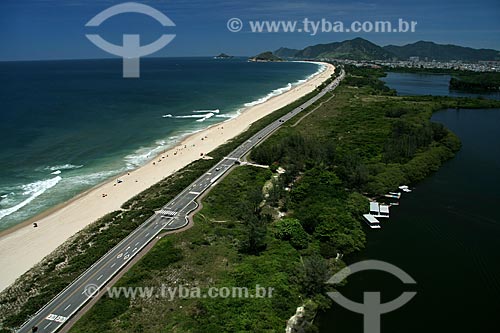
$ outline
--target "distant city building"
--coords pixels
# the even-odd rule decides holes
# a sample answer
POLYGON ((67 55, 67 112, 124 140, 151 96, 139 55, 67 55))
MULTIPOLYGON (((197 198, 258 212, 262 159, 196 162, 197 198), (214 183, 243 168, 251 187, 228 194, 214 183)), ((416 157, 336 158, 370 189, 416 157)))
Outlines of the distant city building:
POLYGON ((359 67, 369 67, 376 68, 376 66, 380 66, 390 68, 410 68, 433 69, 443 69, 462 70, 478 72, 500 72, 500 61, 482 61, 475 63, 467 63, 460 61, 454 61, 442 62, 434 60, 430 61, 415 60, 420 57, 411 57, 410 60, 404 61, 392 60, 394 61, 384 60, 360 60, 338 59, 322 58, 323 61, 333 61, 340 64, 344 64, 353 65, 359 67))

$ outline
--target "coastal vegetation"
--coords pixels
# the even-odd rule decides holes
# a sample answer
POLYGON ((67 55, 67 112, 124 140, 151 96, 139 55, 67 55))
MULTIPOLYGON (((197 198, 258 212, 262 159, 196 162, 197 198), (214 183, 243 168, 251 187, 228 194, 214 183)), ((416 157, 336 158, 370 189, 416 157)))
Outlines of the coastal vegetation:
POLYGON ((491 92, 500 91, 500 73, 497 72, 481 73, 466 72, 458 73, 458 74, 451 78, 450 83, 450 89, 463 91, 474 92, 491 92))

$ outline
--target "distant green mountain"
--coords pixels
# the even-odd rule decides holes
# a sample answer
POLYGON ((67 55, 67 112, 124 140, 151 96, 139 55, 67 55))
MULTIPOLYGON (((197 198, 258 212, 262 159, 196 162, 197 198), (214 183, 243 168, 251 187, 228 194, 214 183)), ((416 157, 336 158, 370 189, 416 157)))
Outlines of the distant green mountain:
POLYGON ((410 57, 417 56, 422 59, 426 58, 429 60, 445 61, 458 60, 475 62, 476 61, 500 60, 500 52, 492 49, 476 49, 454 45, 444 45, 426 41, 420 41, 415 43, 401 46, 390 45, 383 47, 385 50, 394 54, 401 59, 406 60, 410 57))
POLYGON ((294 58, 295 56, 300 50, 281 47, 277 50, 273 52, 273 54, 281 58, 294 58))
POLYGON ((282 47, 274 52, 275 55, 285 58, 311 59, 326 58, 360 60, 390 60, 394 59, 407 60, 411 57, 416 56, 423 60, 426 58, 429 60, 448 61, 455 60, 470 61, 474 62, 482 60, 500 60, 500 51, 489 49, 476 49, 453 45, 442 45, 431 42, 420 41, 415 43, 402 46, 398 46, 390 45, 382 47, 362 38, 356 38, 340 42, 335 42, 327 44, 320 44, 307 47, 302 50, 296 50, 282 47))
POLYGON ((347 40, 342 42, 336 42, 328 44, 321 44, 305 48, 304 50, 298 52, 295 56, 299 58, 333 58, 342 59, 365 60, 386 59, 390 59, 395 56, 391 53, 386 51, 379 46, 362 38, 356 38, 351 40, 347 40))
POLYGON ((273 52, 269 51, 261 53, 260 54, 249 59, 251 61, 281 61, 283 60, 279 57, 273 54, 273 52))

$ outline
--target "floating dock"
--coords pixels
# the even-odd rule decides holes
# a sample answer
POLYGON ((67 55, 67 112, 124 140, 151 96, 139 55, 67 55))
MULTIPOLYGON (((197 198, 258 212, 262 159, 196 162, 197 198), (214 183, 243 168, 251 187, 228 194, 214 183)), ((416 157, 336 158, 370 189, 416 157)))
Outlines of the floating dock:
POLYGON ((376 217, 370 214, 364 214, 363 217, 370 228, 375 229, 379 229, 381 228, 380 223, 376 218, 376 217))
POLYGON ((389 218, 389 205, 380 204, 377 202, 370 202, 370 210, 369 214, 375 217, 378 217, 389 218))

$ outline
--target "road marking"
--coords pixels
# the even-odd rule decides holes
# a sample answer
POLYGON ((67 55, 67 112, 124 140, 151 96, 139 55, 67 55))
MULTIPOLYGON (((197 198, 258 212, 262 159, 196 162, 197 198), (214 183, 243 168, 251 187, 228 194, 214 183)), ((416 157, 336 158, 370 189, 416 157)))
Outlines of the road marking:
POLYGON ((138 242, 133 246, 137 246, 140 242, 138 242))
POLYGON ((139 248, 135 247, 132 252, 134 252, 139 248))
POLYGON ((129 246, 124 250, 127 251, 130 249, 130 246, 129 246))
POLYGON ((67 320, 67 317, 62 316, 58 316, 55 320, 56 322, 63 323, 67 320))
POLYGON ((122 257, 123 255, 123 253, 120 253, 117 257, 118 259, 122 257))
POLYGON ((155 229, 159 226, 157 225, 155 225, 154 228, 155 229))
POLYGON ((178 213, 175 211, 165 209, 161 209, 159 213, 164 216, 170 216, 172 217, 176 215, 178 213))
POLYGON ((49 322, 44 328, 45 329, 47 329, 52 323, 53 322, 49 322))
POLYGON ((130 256, 128 253, 126 256, 125 254, 124 260, 127 260, 130 256))
MULTIPOLYGON (((64 323, 67 319, 68 318, 64 316, 60 316, 55 314, 50 314, 45 318, 50 321, 55 321, 60 323, 64 323)), ((45 327, 47 327, 51 324, 49 323, 50 324, 45 327)))
POLYGON ((113 263, 110 267, 113 268, 116 264, 117 263, 113 263))
POLYGON ((97 282, 98 281, 102 278, 103 274, 102 274, 97 278, 97 282))
MULTIPOLYGON (((201 192, 196 192, 192 191, 188 193, 194 195, 199 195, 200 193, 201 192)), ((204 184, 199 184, 202 185, 204 184)))
POLYGON ((150 233, 149 232, 145 235, 145 238, 146 236, 147 238, 150 233))
POLYGON ((65 307, 63 311, 66 311, 71 305, 70 303, 69 305, 65 307))

